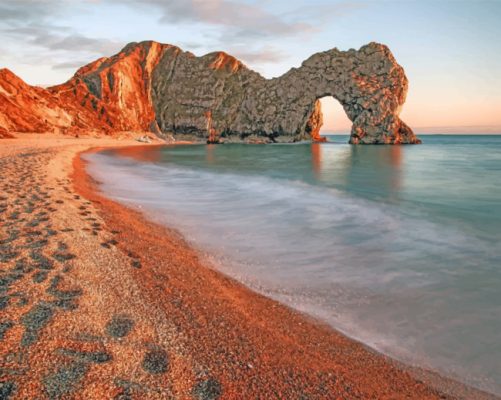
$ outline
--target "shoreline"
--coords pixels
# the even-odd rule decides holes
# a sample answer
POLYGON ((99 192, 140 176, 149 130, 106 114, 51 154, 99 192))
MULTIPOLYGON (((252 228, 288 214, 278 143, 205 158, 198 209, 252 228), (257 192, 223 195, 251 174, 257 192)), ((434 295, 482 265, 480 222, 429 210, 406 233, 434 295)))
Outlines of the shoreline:
MULTIPOLYGON (((4 183, 10 188, 20 184, 17 180, 21 174, 33 175, 34 187, 48 188, 46 196, 53 209, 44 219, 46 235, 41 252, 58 260, 40 292, 30 281, 13 282, 34 298, 26 304, 7 308, 9 319, 22 321, 5 332, 1 353, 4 357, 14 350, 28 358, 32 367, 26 371, 22 360, 1 365, 14 372, 2 376, 2 385, 11 384, 13 398, 28 398, 56 392, 80 398, 171 398, 310 398, 314 399, 345 398, 414 398, 418 399, 461 398, 491 399, 495 397, 427 372, 414 370, 346 336, 324 323, 256 293, 241 284, 204 264, 197 251, 189 245, 178 231, 151 223, 139 212, 106 198, 85 170, 85 163, 79 156, 84 152, 107 148, 145 145, 131 141, 70 139, 57 138, 54 144, 43 138, 35 145, 26 139, 9 140, 10 149, 0 149, 0 154, 6 161, 19 160, 7 171, 4 183), (27 316, 44 306, 51 314, 36 332, 38 340, 23 348, 22 340, 27 332, 27 316), (121 336, 114 336, 110 325, 129 320, 127 332, 121 336), (74 301, 73 307, 62 308, 51 300, 55 296, 74 301), (65 368, 77 375, 74 382, 61 382, 65 368), (108 355, 96 361, 95 354, 108 355)), ((8 202, 13 205, 20 194, 10 190, 8 202)), ((23 223, 32 218, 21 213, 23 223)), ((15 268, 14 259, 6 264, 15 268)), ((37 212, 48 206, 39 205, 37 212)), ((30 249, 34 245, 26 239, 30 249)))
MULTIPOLYGON (((232 285, 236 286, 238 290, 242 290, 242 295, 249 296, 249 302, 257 301, 259 297, 277 304, 272 307, 282 307, 292 314, 297 314, 297 318, 302 318, 312 331, 311 336, 315 335, 314 331, 318 330, 318 336, 329 334, 329 329, 334 336, 340 336, 344 339, 351 341, 356 345, 361 347, 371 355, 381 357, 384 361, 394 365, 404 373, 411 372, 414 378, 421 380, 432 386, 433 390, 443 391, 449 395, 459 398, 470 398, 470 396, 475 396, 475 398, 496 399, 494 395, 475 388, 471 388, 460 382, 440 375, 439 373, 408 365, 382 353, 366 344, 348 336, 325 322, 315 317, 292 308, 276 300, 271 299, 262 294, 256 292, 239 282, 233 278, 228 276, 222 272, 212 268, 210 264, 203 264, 202 267, 216 273, 216 275, 220 275, 219 279, 232 281, 232 285), (255 295, 256 299, 252 299, 255 295)), ((154 226, 156 231, 160 231, 165 230, 166 235, 173 235, 181 239, 182 245, 187 247, 190 251, 194 251, 197 256, 201 253, 196 249, 193 249, 192 244, 186 242, 182 234, 177 230, 168 226, 157 224, 150 220, 140 211, 136 210, 110 199, 106 199, 106 205, 114 203, 114 207, 122 208, 135 215, 139 214, 138 218, 142 224, 150 227, 154 226)), ((88 175, 83 177, 88 180, 87 188, 94 192, 93 195, 99 198, 105 198, 105 196, 100 190, 97 183, 85 172, 85 164, 88 163, 80 158, 83 153, 97 152, 101 149, 91 149, 81 153, 75 159, 74 166, 75 170, 81 169, 84 174, 88 175)), ((208 259, 201 262, 207 263, 208 259)), ((127 147, 121 149, 127 151, 127 147)))

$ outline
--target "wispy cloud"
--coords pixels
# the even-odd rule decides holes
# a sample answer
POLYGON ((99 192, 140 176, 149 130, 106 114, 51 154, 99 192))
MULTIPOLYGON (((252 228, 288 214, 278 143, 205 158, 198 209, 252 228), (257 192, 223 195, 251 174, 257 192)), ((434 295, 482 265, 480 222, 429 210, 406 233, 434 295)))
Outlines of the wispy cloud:
POLYGON ((229 33, 239 36, 244 36, 290 35, 314 29, 314 25, 307 23, 287 20, 266 10, 262 5, 250 4, 242 1, 230 0, 172 0, 168 1, 158 0, 121 0, 120 3, 139 7, 152 6, 161 11, 160 22, 171 24, 194 23, 200 23, 222 27, 229 33))
POLYGON ((232 55, 245 62, 261 64, 282 62, 289 57, 285 52, 273 46, 268 45, 255 49, 251 49, 243 47, 232 47, 228 50, 232 55))
POLYGON ((89 61, 100 56, 113 54, 123 46, 123 42, 97 37, 90 37, 77 32, 73 28, 62 25, 60 21, 64 21, 65 12, 69 12, 71 7, 78 5, 78 1, 50 0, 3 0, 0 4, 0 35, 4 38, 0 44, 0 51, 8 53, 8 47, 15 48, 16 57, 27 63, 52 63, 54 69, 69 69, 75 66, 75 59, 85 59, 89 61))
POLYGON ((25 21, 30 22, 38 20, 48 16, 55 16, 64 5, 64 1, 60 0, 39 1, 35 0, 3 0, 0 4, 0 23, 11 23, 18 24, 25 21))
POLYGON ((110 54, 118 49, 124 43, 103 38, 94 38, 79 34, 75 32, 70 28, 48 24, 32 23, 23 26, 7 27, 0 28, 5 35, 11 37, 16 37, 23 40, 26 44, 30 44, 53 51, 68 52, 74 53, 79 52, 87 52, 99 54, 110 54))
POLYGON ((76 70, 85 65, 90 61, 88 60, 80 60, 76 61, 70 61, 58 63, 55 64, 51 67, 55 70, 76 70))
POLYGON ((110 55, 123 46, 123 42, 110 40, 103 38, 93 38, 74 33, 65 36, 46 33, 33 38, 32 42, 51 50, 76 52, 74 51, 84 52, 88 52, 105 55, 110 55))
POLYGON ((176 25, 196 24, 207 27, 210 34, 204 39, 205 43, 201 44, 190 42, 189 48, 195 50, 201 47, 223 49, 245 61, 251 61, 255 63, 278 63, 289 57, 285 52, 274 49, 271 45, 262 46, 263 43, 300 36, 303 41, 316 32, 322 29, 322 25, 353 10, 362 6, 362 2, 324 1, 313 1, 307 6, 295 7, 286 5, 288 11, 284 12, 271 11, 269 2, 260 1, 251 3, 244 0, 111 0, 127 5, 138 11, 156 9, 159 13, 158 21, 163 24, 176 25), (212 28, 218 31, 214 36, 212 28))
MULTIPOLYGON (((300 7, 283 3, 274 3, 261 0, 0 0, 0 65, 7 60, 11 64, 31 65, 33 69, 42 64, 59 71, 77 68, 80 61, 89 62, 98 57, 112 55, 125 45, 127 40, 118 38, 130 38, 125 31, 115 31, 113 37, 92 36, 92 30, 78 31, 75 26, 68 26, 71 18, 87 12, 89 16, 89 28, 105 19, 99 8, 109 11, 115 7, 131 19, 137 12, 152 18, 152 24, 175 26, 203 31, 203 39, 174 37, 171 43, 180 45, 187 50, 200 51, 224 50, 255 68, 268 64, 278 64, 290 57, 279 43, 284 40, 307 40, 327 23, 351 9, 353 5, 341 1, 317 0, 300 7)), ((150 37, 146 30, 138 26, 138 34, 150 37)), ((132 39, 139 41, 147 38, 139 36, 132 39)))

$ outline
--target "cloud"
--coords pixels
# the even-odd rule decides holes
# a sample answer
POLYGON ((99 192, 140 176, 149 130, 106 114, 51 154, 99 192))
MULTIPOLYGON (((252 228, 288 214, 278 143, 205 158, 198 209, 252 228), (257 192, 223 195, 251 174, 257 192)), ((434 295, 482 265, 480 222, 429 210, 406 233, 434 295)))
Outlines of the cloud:
POLYGON ((279 63, 290 57, 285 52, 272 46, 264 46, 264 47, 256 49, 255 50, 243 47, 236 47, 230 48, 229 53, 241 60, 245 62, 252 63, 262 64, 269 63, 279 63))
POLYGON ((0 24, 9 23, 22 23, 24 20, 29 22, 41 19, 48 16, 55 15, 64 5, 63 1, 59 0, 42 1, 32 0, 3 0, 0 4, 0 24))
POLYGON ((51 69, 58 70, 76 70, 85 65, 89 63, 89 60, 82 60, 78 61, 70 61, 58 63, 53 65, 51 69))
MULTIPOLYGON (((54 71, 65 71, 82 65, 81 60, 92 60, 104 56, 109 56, 120 50, 127 42, 119 38, 129 38, 127 29, 114 32, 117 38, 93 36, 88 30, 109 13, 113 19, 110 9, 116 7, 125 18, 135 19, 136 12, 153 18, 152 24, 166 24, 197 30, 203 34, 203 40, 195 39, 201 35, 187 35, 185 44, 179 36, 174 39, 174 44, 179 44, 184 48, 198 52, 224 50, 258 69, 260 65, 279 64, 291 56, 282 50, 287 47, 286 40, 307 40, 333 19, 351 10, 356 5, 330 0, 313 0, 300 6, 295 6, 296 2, 269 2, 262 0, 0 0, 0 63, 28 66, 34 71, 41 65, 52 67, 54 71), (83 13, 88 13, 88 23, 85 33, 65 24, 83 13)), ((133 39, 139 41, 145 38, 138 37, 133 39)))
POLYGON ((191 25, 195 29, 204 30, 204 44, 189 42, 179 44, 192 50, 203 48, 222 49, 243 60, 254 64, 271 63, 278 63, 290 57, 282 51, 278 51, 269 45, 262 47, 262 43, 279 41, 283 39, 293 39, 297 36, 306 41, 313 34, 321 30, 323 25, 362 6, 363 2, 323 1, 312 1, 305 5, 298 7, 288 4, 281 4, 286 11, 268 8, 271 2, 259 1, 251 3, 244 0, 108 0, 118 3, 127 5, 138 12, 156 10, 159 14, 158 20, 161 24, 178 25, 191 25))
POLYGON ((76 11, 75 6, 84 2, 57 0, 3 0, 0 4, 0 34, 3 38, 0 48, 2 53, 7 52, 10 46, 10 54, 15 53, 17 59, 27 63, 54 63, 54 69, 62 69, 64 65, 75 65, 74 60, 85 58, 92 59, 117 52, 125 44, 120 41, 114 41, 107 38, 91 37, 81 34, 70 27, 61 25, 60 21, 64 21, 65 13, 76 11))
POLYGON ((261 6, 233 0, 172 0, 168 1, 158 0, 121 0, 120 3, 143 8, 145 4, 155 7, 160 10, 161 14, 159 21, 163 23, 173 24, 190 23, 199 23, 222 27, 229 33, 235 36, 241 37, 275 35, 291 35, 314 30, 316 25, 308 23, 287 20, 267 10, 261 6))
POLYGON ((107 55, 113 54, 123 46, 123 42, 114 41, 102 38, 92 38, 78 34, 72 33, 66 36, 56 35, 49 33, 34 36, 31 42, 49 50, 75 52, 86 52, 107 55))

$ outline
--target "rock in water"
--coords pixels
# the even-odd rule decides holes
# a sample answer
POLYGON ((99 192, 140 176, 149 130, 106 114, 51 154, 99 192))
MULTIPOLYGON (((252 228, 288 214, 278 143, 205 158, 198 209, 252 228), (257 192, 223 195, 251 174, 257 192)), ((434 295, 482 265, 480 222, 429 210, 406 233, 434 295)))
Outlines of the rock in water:
POLYGON ((29 86, 8 70, 0 70, 0 127, 7 131, 58 132, 74 134, 86 129, 112 134, 124 131, 152 132, 160 136, 207 138, 207 113, 211 114, 211 126, 217 136, 229 141, 273 141, 290 142, 308 139, 318 140, 322 119, 319 98, 331 95, 338 100, 353 123, 350 140, 354 144, 384 144, 421 143, 412 131, 398 116, 406 97, 408 82, 403 69, 396 61, 388 48, 382 44, 370 43, 357 50, 341 51, 335 49, 315 54, 302 63, 301 67, 292 69, 278 78, 266 79, 226 53, 218 52, 198 57, 175 46, 148 41, 128 44, 119 54, 109 58, 102 58, 82 68, 66 83, 46 89, 29 86))

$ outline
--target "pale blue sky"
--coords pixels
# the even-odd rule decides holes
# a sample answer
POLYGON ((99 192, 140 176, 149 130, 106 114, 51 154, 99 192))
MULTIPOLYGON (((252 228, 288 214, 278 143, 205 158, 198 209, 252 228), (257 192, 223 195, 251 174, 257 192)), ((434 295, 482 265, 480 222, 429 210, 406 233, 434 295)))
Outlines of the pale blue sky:
MULTIPOLYGON (((375 1, 279 0, 273 1, 255 0, 44 0, 3 0, 0 4, 0 67, 7 67, 31 84, 55 84, 66 80, 74 73, 76 68, 98 57, 115 53, 128 42, 152 39, 161 42, 175 44, 198 55, 217 50, 224 50, 240 58, 250 67, 269 77, 277 76, 298 65, 312 53, 336 47, 343 49, 356 48, 371 41, 386 43, 405 70, 410 82, 408 99, 402 113, 402 118, 415 127, 460 126, 484 126, 469 129, 491 131, 501 129, 501 1, 375 1)), ((326 125, 330 128, 343 128, 346 124, 333 104, 326 102, 326 110, 335 114, 327 117, 326 125)))

